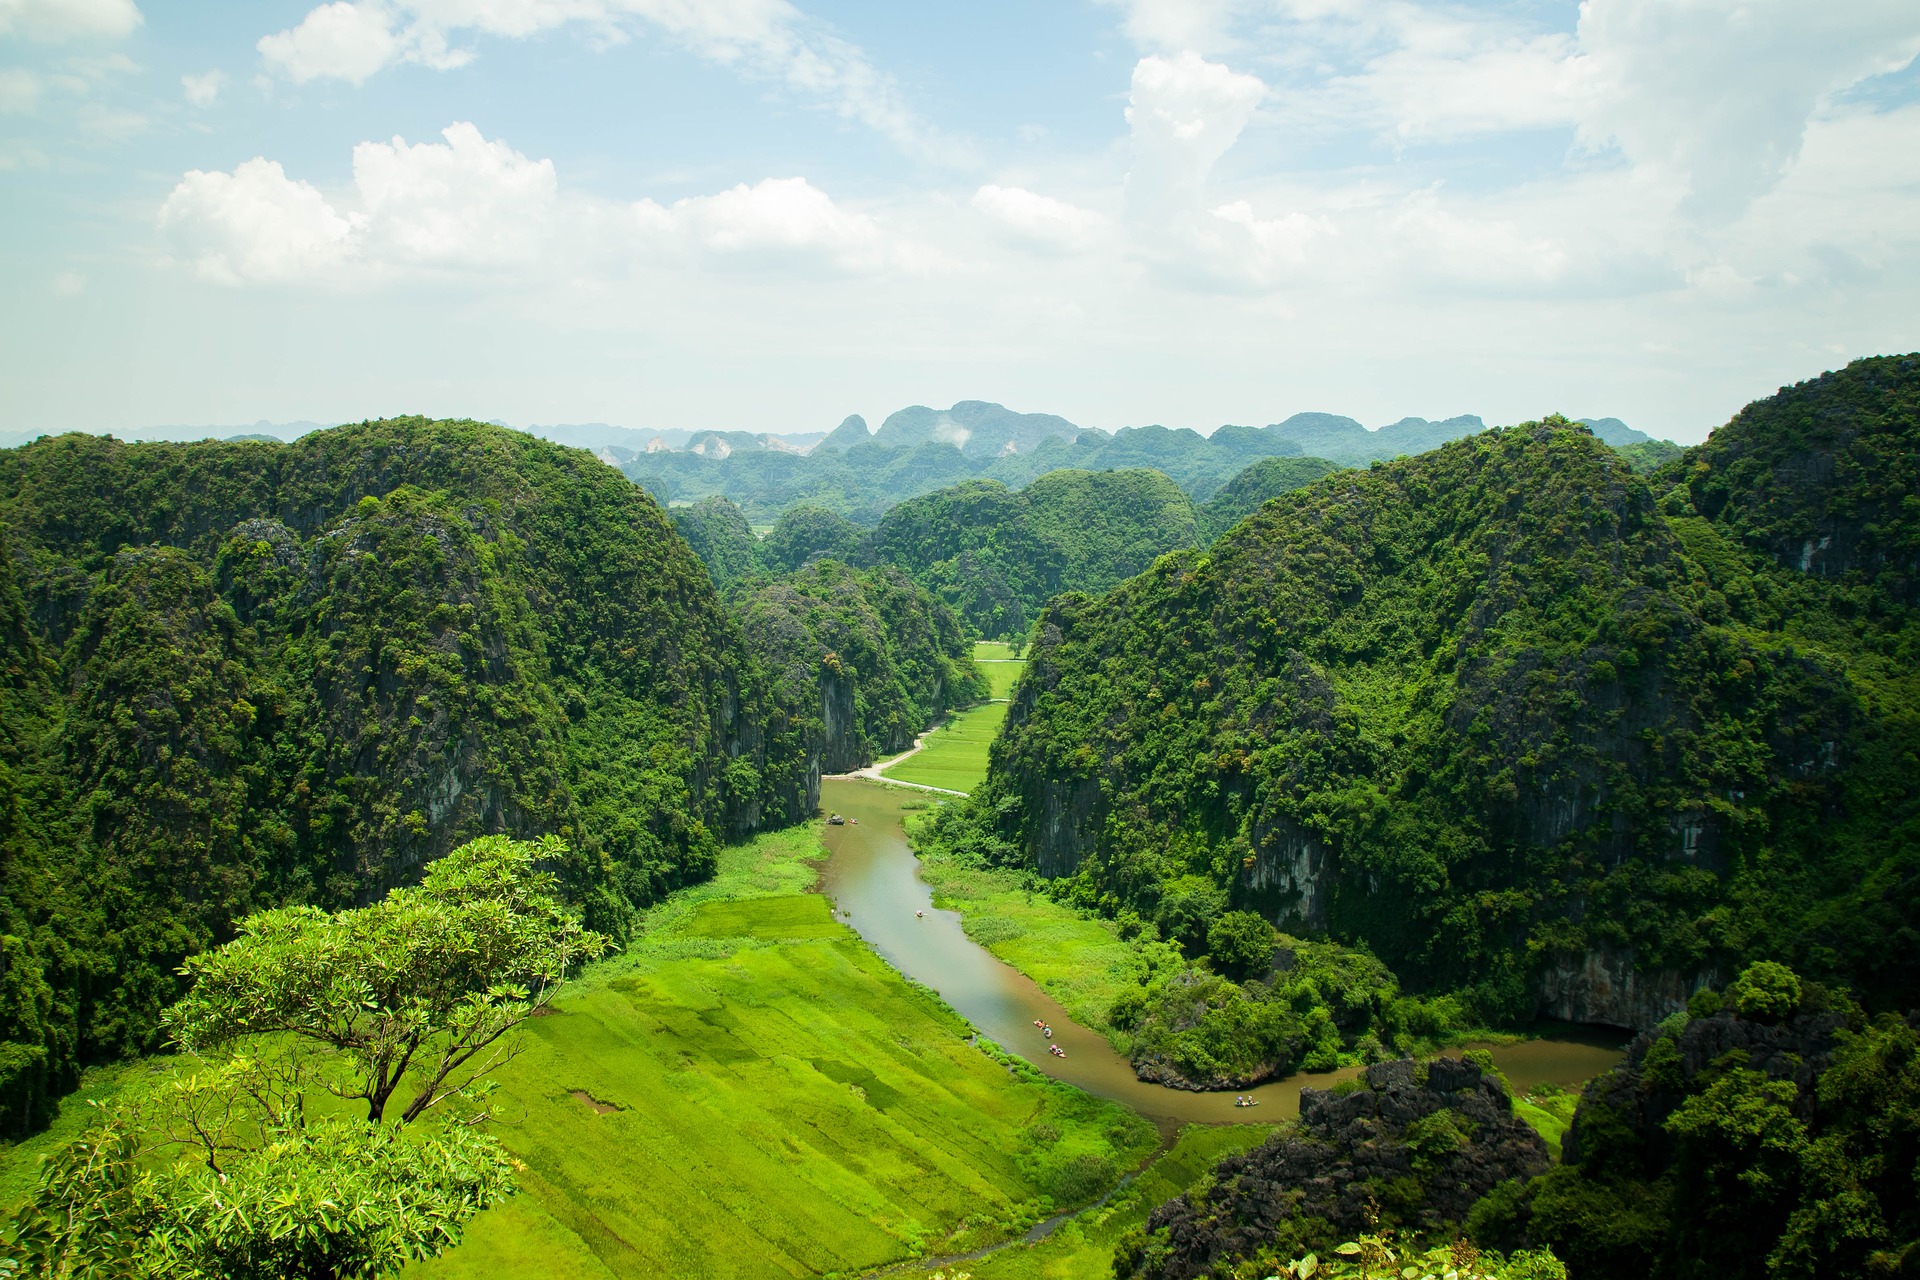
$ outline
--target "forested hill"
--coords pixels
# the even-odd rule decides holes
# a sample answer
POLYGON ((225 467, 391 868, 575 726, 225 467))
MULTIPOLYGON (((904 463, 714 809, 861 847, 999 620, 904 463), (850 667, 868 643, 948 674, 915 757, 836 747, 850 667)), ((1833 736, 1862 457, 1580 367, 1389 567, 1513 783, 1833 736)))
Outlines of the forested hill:
POLYGON ((988 779, 967 810, 982 835, 1098 904, 1150 917, 1167 887, 1197 880, 1287 926, 1365 942, 1416 989, 1460 991, 1483 1018, 1554 1015, 1647 1027, 1680 1005, 1694 986, 1750 957, 1773 957, 1901 1007, 1920 997, 1913 933, 1920 879, 1920 794, 1911 784, 1920 734, 1920 633, 1912 603, 1920 550, 1920 356, 1867 359, 1755 405, 1648 482, 1581 426, 1556 419, 1476 435, 1422 456, 1335 474, 1269 504, 1210 549, 1169 557, 1107 597, 1065 596, 1047 609, 988 779))
POLYGON ((319 432, 292 443, 129 444, 72 434, 0 454, 0 698, 0 920, 7 956, 0 1004, 0 1115, 19 1126, 84 1063, 152 1047, 158 1011, 177 996, 180 959, 224 936, 235 916, 275 903, 353 904, 416 876, 423 862, 482 832, 562 833, 578 852, 563 874, 597 927, 620 931, 631 908, 710 871, 720 839, 811 812, 815 797, 805 726, 781 706, 698 562, 645 493, 588 454, 478 423, 400 419, 319 432))
POLYGON ((1102 592, 1144 569, 1158 554, 1207 542, 1272 496, 1305 485, 1336 468, 1321 458, 1265 458, 1247 469, 1198 511, 1168 476, 1146 469, 1115 472, 1053 471, 1016 493, 993 481, 970 481, 901 503, 871 532, 824 508, 805 504, 785 512, 764 539, 757 538, 742 511, 717 495, 672 510, 673 521, 725 594, 751 589, 821 558, 864 566, 895 566, 938 598, 974 630, 989 637, 1021 637, 1043 603, 1062 590, 1102 592))
POLYGON ((881 756, 905 750, 948 711, 986 701, 990 689, 972 659, 972 644, 956 615, 923 588, 889 565, 863 571, 832 560, 820 560, 755 590, 741 602, 744 630, 776 683, 776 694, 814 745, 813 771, 833 774, 866 767, 881 756))
POLYGON ((1252 463, 1225 485, 1197 510, 1197 517, 1203 539, 1209 541, 1219 537, 1241 520, 1275 497, 1305 486, 1337 469, 1336 464, 1318 457, 1273 457, 1252 463))
POLYGON ((1063 589, 1100 592, 1139 572, 1167 550, 1197 545, 1199 534, 1192 503, 1170 479, 1154 470, 1110 472, 1055 471, 1016 493, 993 481, 974 481, 903 503, 891 510, 857 554, 866 562, 894 564, 940 596, 970 625, 989 638, 1023 636, 1042 604, 1063 589))

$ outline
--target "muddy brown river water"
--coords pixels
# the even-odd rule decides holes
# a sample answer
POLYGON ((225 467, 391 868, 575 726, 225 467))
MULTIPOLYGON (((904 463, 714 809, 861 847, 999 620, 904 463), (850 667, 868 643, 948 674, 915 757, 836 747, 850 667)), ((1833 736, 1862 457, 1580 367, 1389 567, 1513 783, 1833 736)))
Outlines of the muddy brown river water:
MULTIPOLYGON (((1301 1087, 1324 1087, 1359 1074, 1356 1068, 1287 1077, 1251 1090, 1257 1108, 1235 1108, 1233 1093, 1196 1093, 1144 1083, 1103 1037, 1079 1025, 1033 982, 964 935, 960 913, 935 909, 903 830, 903 805, 926 797, 863 780, 826 780, 822 789, 822 806, 858 822, 825 828, 830 857, 823 869, 821 886, 837 913, 898 970, 934 989, 980 1032, 1049 1075, 1128 1106, 1155 1120, 1215 1123, 1282 1120, 1297 1115, 1301 1087), (1053 1057, 1034 1019, 1050 1024, 1066 1058, 1053 1057)), ((1603 1033, 1489 1046, 1495 1061, 1518 1092, 1547 1082, 1572 1087, 1620 1061, 1620 1037, 1603 1033)))

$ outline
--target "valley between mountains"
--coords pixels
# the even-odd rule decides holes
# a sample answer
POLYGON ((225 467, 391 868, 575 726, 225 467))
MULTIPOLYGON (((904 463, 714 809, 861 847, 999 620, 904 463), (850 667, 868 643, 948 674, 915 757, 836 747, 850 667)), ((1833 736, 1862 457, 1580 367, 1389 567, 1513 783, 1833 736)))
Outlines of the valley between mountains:
POLYGON ((836 431, 805 454, 734 444, 610 459, 484 423, 401 418, 320 429, 291 442, 136 443, 60 434, 0 452, 0 1107, 5 1275, 40 1275, 1201 1277, 1453 1275, 1494 1279, 1908 1275, 1920 1269, 1920 617, 1920 355, 1868 357, 1763 398, 1684 452, 1555 416, 1509 426, 1410 423, 1373 435, 1331 419, 1189 440, 1080 434, 983 404, 836 431))

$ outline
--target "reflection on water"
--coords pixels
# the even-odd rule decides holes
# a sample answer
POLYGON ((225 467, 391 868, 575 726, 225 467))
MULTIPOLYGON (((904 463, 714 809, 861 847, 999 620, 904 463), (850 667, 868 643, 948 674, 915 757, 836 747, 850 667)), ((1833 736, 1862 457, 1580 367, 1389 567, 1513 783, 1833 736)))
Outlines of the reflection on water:
MULTIPOLYGON (((902 805, 924 798, 861 780, 823 781, 822 804, 857 822, 825 828, 830 857, 823 869, 821 887, 840 917, 900 971, 934 989, 983 1034, 1050 1075, 1159 1119, 1216 1123, 1289 1118, 1297 1114, 1300 1087, 1324 1087, 1359 1074, 1357 1069, 1293 1076, 1250 1091, 1260 1105, 1251 1111, 1233 1106, 1234 1093, 1195 1093, 1144 1083, 1103 1037, 1078 1025, 1032 981, 965 936, 959 913, 935 909, 902 828, 902 805), (1036 1019, 1051 1025, 1066 1058, 1052 1056, 1036 1019)), ((1571 1086, 1589 1078, 1619 1061, 1621 1050, 1607 1043, 1553 1040, 1492 1047, 1494 1059, 1518 1091, 1547 1082, 1571 1086)))

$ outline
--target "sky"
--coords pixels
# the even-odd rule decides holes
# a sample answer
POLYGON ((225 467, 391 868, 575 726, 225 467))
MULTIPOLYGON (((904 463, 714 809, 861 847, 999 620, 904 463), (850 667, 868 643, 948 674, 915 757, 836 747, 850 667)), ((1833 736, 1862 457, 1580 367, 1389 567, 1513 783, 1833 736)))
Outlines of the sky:
POLYGON ((1861 356, 1920 349, 1920 6, 1912 0, 1495 0, 1062 0, 1047 4, 793 0, 0 0, 0 431, 349 420, 409 413, 534 422, 804 432, 910 405, 983 398, 1093 426, 1263 424, 1306 410, 1360 418, 1604 416, 1689 444, 1753 399, 1861 356))

